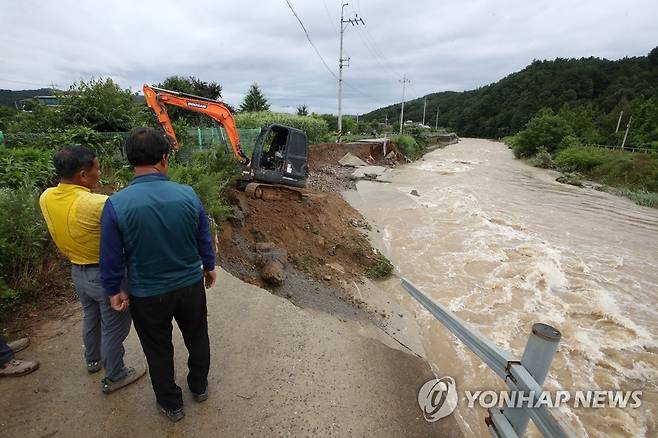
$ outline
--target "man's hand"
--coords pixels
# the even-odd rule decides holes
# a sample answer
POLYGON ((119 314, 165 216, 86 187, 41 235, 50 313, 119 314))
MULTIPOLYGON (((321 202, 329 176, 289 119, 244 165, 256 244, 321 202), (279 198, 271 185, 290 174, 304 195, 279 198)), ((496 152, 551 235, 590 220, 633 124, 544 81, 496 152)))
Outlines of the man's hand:
POLYGON ((116 311, 122 312, 127 310, 129 306, 129 296, 125 291, 121 290, 116 294, 110 297, 110 303, 112 308, 116 311))
POLYGON ((213 287, 215 283, 216 279, 216 272, 215 270, 209 271, 204 270, 204 278, 205 288, 208 289, 213 287))

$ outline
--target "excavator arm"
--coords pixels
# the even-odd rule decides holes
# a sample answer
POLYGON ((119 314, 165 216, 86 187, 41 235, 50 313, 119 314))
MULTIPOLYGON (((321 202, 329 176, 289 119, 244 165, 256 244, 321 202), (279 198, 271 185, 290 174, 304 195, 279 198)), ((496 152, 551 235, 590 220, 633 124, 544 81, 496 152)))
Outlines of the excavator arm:
POLYGON ((239 161, 245 165, 249 165, 250 161, 241 149, 240 140, 235 121, 231 113, 225 105, 221 102, 201 97, 164 89, 153 87, 145 84, 143 88, 146 104, 155 114, 173 148, 177 151, 179 146, 173 126, 167 112, 166 105, 171 105, 208 116, 224 127, 234 154, 239 161))

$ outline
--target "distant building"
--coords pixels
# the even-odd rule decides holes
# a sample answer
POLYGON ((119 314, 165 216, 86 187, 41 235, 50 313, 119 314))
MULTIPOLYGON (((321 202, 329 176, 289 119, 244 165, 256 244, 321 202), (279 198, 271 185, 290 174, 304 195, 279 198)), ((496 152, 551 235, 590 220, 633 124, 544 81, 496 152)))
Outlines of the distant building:
POLYGON ((17 102, 16 103, 16 108, 20 110, 27 111, 31 111, 33 104, 37 103, 52 107, 56 107, 61 106, 61 101, 57 96, 47 95, 41 95, 39 96, 35 96, 31 98, 23 99, 17 102))

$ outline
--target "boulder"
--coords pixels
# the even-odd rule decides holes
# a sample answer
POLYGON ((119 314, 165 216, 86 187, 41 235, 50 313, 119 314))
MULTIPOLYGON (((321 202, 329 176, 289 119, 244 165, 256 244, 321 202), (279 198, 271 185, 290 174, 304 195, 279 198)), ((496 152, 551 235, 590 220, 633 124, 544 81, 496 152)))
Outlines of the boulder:
POLYGON ((260 271, 261 278, 267 283, 274 286, 280 286, 284 282, 286 277, 283 264, 276 260, 267 263, 263 265, 260 271))

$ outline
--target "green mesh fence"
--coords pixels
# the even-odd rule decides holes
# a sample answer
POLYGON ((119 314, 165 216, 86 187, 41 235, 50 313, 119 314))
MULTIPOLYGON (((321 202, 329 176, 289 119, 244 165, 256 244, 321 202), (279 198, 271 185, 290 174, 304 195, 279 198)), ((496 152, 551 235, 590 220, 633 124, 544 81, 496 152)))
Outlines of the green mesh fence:
MULTIPOLYGON (((219 145, 223 145, 230 149, 228 142, 228 138, 223 127, 197 127, 187 129, 188 138, 192 141, 190 143, 195 145, 196 150, 204 150, 214 148, 219 145)), ((242 149, 246 156, 251 157, 256 140, 260 133, 260 129, 238 129, 242 149)))

